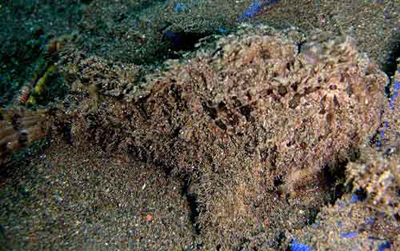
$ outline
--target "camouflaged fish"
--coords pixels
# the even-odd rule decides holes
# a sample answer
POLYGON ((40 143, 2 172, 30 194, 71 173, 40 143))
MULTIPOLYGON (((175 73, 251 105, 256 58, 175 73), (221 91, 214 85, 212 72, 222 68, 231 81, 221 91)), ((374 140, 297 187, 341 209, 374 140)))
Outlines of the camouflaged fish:
POLYGON ((128 68, 96 58, 84 59, 70 53, 59 67, 70 70, 70 85, 77 90, 96 86, 97 95, 69 94, 68 110, 50 115, 44 111, 33 112, 12 110, 2 111, 1 130, 1 157, 47 134, 56 121, 64 127, 56 129, 54 135, 68 133, 73 144, 80 145, 94 144, 111 153, 123 153, 163 166, 170 171, 183 174, 205 171, 212 167, 217 170, 249 168, 273 188, 275 179, 285 180, 283 187, 290 192, 297 186, 312 184, 319 179, 318 174, 324 166, 332 166, 345 159, 360 145, 367 144, 381 124, 382 113, 388 105, 383 91, 388 77, 365 55, 357 51, 354 39, 347 37, 332 37, 319 33, 304 40, 294 28, 281 33, 267 26, 255 26, 243 25, 236 34, 221 37, 210 44, 200 46, 198 51, 188 55, 185 59, 168 61, 168 70, 147 76, 144 90, 138 91, 132 84, 128 68))

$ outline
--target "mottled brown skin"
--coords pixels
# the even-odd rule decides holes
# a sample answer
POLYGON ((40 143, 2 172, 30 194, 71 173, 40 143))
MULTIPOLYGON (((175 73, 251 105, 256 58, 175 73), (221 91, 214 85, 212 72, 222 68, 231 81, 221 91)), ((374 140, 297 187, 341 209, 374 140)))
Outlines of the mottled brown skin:
MULTIPOLYGON (((124 90, 118 90, 122 97, 134 96, 130 102, 118 101, 114 98, 105 96, 94 105, 84 96, 72 96, 78 106, 69 108, 62 112, 62 116, 52 118, 55 131, 69 135, 72 143, 78 146, 85 146, 89 143, 101 146, 103 150, 111 154, 125 154, 156 165, 171 174, 183 177, 189 182, 188 192, 197 198, 199 215, 197 221, 206 238, 225 237, 227 246, 238 243, 253 230, 263 226, 273 229, 290 229, 294 226, 283 224, 282 218, 295 217, 296 206, 307 205, 307 210, 321 207, 326 201, 327 193, 331 190, 323 173, 325 167, 334 168, 348 159, 350 154, 366 143, 381 123, 381 114, 386 104, 384 95, 385 75, 363 55, 358 53, 352 38, 336 38, 319 41, 317 36, 305 41, 295 39, 292 31, 280 34, 267 26, 244 27, 235 35, 218 40, 213 49, 202 51, 180 63, 175 61, 169 62, 170 69, 162 74, 148 77, 148 88, 136 95, 124 90), (276 200, 286 194, 301 204, 276 200), (238 232, 244 233, 241 238, 235 237, 238 232)), ((102 93, 102 85, 109 87, 115 75, 110 74, 108 80, 104 75, 98 92, 102 93)), ((79 77, 74 84, 83 82, 79 77)), ((87 85, 93 84, 94 78, 87 85)))

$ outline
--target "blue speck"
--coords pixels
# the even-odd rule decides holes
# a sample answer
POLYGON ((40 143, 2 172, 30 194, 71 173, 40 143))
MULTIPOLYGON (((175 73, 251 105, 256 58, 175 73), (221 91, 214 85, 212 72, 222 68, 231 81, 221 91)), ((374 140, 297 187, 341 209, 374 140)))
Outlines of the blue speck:
POLYGON ((252 18, 256 16, 258 12, 260 12, 262 9, 270 4, 280 1, 278 0, 269 0, 263 3, 259 0, 254 0, 250 6, 247 9, 241 16, 239 19, 240 22, 244 21, 244 20, 252 18))
POLYGON ((359 196, 358 195, 353 193, 350 200, 350 204, 354 204, 359 201, 359 196))
POLYGON ((175 3, 174 6, 174 11, 178 13, 183 12, 188 10, 188 8, 186 4, 182 3, 175 3))
POLYGON ((354 238, 358 236, 358 232, 348 232, 346 233, 340 234, 340 237, 343 238, 354 238))
MULTIPOLYGON (((395 109, 399 110, 400 108, 395 106, 396 100, 398 100, 400 93, 400 82, 397 77, 394 79, 393 88, 393 92, 389 98, 389 107, 391 111, 394 111, 395 109)), ((384 128, 381 132, 380 130, 380 139, 383 140, 384 138, 384 132, 388 127, 389 129, 389 123, 385 121, 384 128)), ((376 144, 378 148, 378 150, 380 150, 382 145, 379 139, 379 144, 376 144)), ((400 74, 400 68, 398 68, 397 71, 398 74, 400 74)), ((391 123, 393 123, 392 121, 391 123)))
POLYGON ((396 91, 400 90, 400 82, 396 80, 395 82, 394 89, 396 91))
POLYGON ((219 32, 224 35, 226 35, 228 32, 228 30, 224 28, 220 27, 218 27, 218 32, 219 32))
POLYGON ((385 121, 384 123, 384 127, 387 128, 389 128, 389 123, 385 121))
POLYGON ((179 46, 180 42, 181 43, 179 34, 169 30, 167 30, 164 35, 174 46, 179 46))
POLYGON ((378 251, 384 251, 385 249, 389 249, 391 246, 389 242, 384 242, 386 243, 383 243, 378 246, 378 251))
POLYGON ((307 245, 303 243, 300 243, 295 240, 294 239, 291 243, 291 251, 309 251, 313 250, 312 248, 307 245))
POLYGON ((375 140, 375 145, 378 149, 379 151, 382 147, 382 141, 378 140, 376 142, 375 140))
POLYGON ((375 223, 376 219, 376 217, 372 217, 372 218, 367 219, 366 218, 365 223, 369 225, 373 225, 375 223))

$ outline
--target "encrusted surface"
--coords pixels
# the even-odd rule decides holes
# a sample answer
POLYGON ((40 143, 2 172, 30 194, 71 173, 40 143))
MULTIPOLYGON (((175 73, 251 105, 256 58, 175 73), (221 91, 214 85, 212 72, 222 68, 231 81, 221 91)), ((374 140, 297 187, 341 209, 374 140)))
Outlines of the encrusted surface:
POLYGON ((378 209, 390 215, 396 215, 400 213, 400 201, 397 194, 400 187, 399 152, 399 145, 393 146, 393 152, 386 152, 385 155, 391 155, 389 156, 383 156, 375 150, 371 149, 368 149, 363 152, 360 159, 356 162, 349 163, 347 167, 348 173, 347 177, 354 185, 354 190, 364 190, 367 194, 370 206, 378 209))
MULTIPOLYGON (((331 38, 319 33, 305 41, 295 29, 280 33, 266 26, 243 26, 236 34, 220 39, 206 50, 201 50, 182 62, 168 61, 170 70, 147 77, 148 88, 139 95, 119 90, 123 94, 121 102, 105 95, 96 106, 91 99, 84 99, 76 109, 72 108, 62 120, 70 120, 72 141, 76 145, 96 144, 111 153, 124 153, 144 161, 156 164, 166 171, 189 181, 187 193, 196 198, 197 212, 196 224, 203 235, 209 242, 230 246, 240 245, 252 232, 260 235, 268 229, 268 235, 276 241, 267 245, 271 247, 278 244, 279 231, 304 227, 310 218, 330 199, 332 190, 330 177, 344 163, 355 156, 360 146, 367 144, 381 122, 381 114, 387 104, 383 92, 387 77, 364 55, 357 52, 353 39, 346 37, 331 38), (227 240, 221 243, 221 239, 217 232, 227 240), (298 222, 295 227, 289 222, 298 222)), ((108 88, 116 76, 103 77, 98 92, 108 88)), ((245 244, 255 245, 256 239, 245 244)))

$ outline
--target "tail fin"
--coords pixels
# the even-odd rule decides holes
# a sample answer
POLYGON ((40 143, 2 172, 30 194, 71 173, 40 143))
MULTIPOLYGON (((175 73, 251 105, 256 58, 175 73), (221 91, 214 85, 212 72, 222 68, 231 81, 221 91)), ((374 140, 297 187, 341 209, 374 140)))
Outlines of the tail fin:
POLYGON ((2 163, 7 155, 26 146, 30 143, 45 137, 49 131, 49 124, 47 116, 47 110, 44 109, 35 111, 31 111, 21 108, 5 109, 0 107, 0 164, 2 163))

